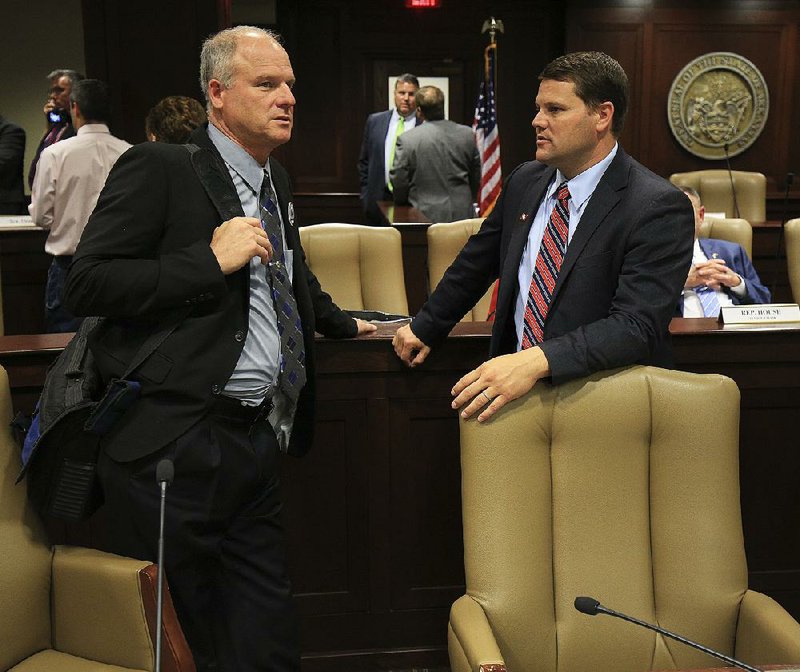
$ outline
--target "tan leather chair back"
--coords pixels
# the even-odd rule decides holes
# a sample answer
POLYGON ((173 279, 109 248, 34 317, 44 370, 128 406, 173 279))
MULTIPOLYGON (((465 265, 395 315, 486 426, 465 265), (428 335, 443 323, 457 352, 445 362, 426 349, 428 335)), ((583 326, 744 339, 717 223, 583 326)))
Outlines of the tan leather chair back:
POLYGON ((752 260, 752 240, 753 236, 752 227, 746 219, 728 219, 706 218, 701 226, 700 233, 700 238, 709 238, 720 239, 736 243, 742 246, 752 260))
MULTIPOLYGON (((727 170, 714 169, 672 174, 669 179, 674 185, 691 187, 699 193, 702 203, 708 212, 724 212, 727 218, 735 218, 735 208, 730 176, 727 170)), ((766 220, 766 178, 762 173, 742 171, 732 171, 740 217, 750 222, 762 222, 766 220)))
POLYGON ((787 266, 790 286, 792 291, 793 299, 794 303, 800 303, 800 219, 792 219, 785 224, 785 237, 787 266))
POLYGON ((401 236, 398 230, 388 227, 372 227, 339 223, 327 223, 300 228, 300 237, 309 267, 319 280, 322 287, 341 308, 349 310, 376 310, 395 314, 408 315, 408 308, 403 269, 401 236))
MULTIPOLYGON (((11 396, 7 372, 0 366, 0 550, 0 670, 33 672, 119 670, 142 672, 153 669, 156 615, 157 567, 151 563, 118 556, 92 549, 66 546, 51 547, 38 517, 27 499, 26 482, 14 483, 20 471, 20 450, 11 433, 11 396)), ((166 672, 195 672, 195 666, 177 620, 168 589, 165 584, 162 669, 166 672)))
POLYGON ((9 425, 12 415, 8 376, 4 369, 0 368, 0 550, 0 594, 3 598, 0 619, 0 670, 6 670, 36 652, 51 647, 50 592, 51 550, 40 522, 28 504, 25 486, 14 484, 20 470, 19 448, 14 439, 9 425))
MULTIPOLYGON (((471 236, 479 230, 484 218, 473 218, 453 222, 432 224, 427 231, 428 253, 428 275, 430 291, 434 290, 448 268, 471 236)), ((488 315, 493 289, 493 284, 484 295, 467 314, 460 321, 486 321, 488 315)))
MULTIPOLYGON (((738 458, 739 392, 734 382, 720 375, 701 375, 639 366, 599 374, 554 387, 539 382, 531 393, 508 405, 490 423, 461 422, 462 493, 467 599, 482 606, 509 672, 583 672, 590 670, 638 672, 642 670, 709 667, 706 655, 657 634, 605 616, 591 618, 573 609, 575 596, 591 595, 609 607, 676 631, 732 655, 740 605, 748 584, 739 505, 738 458)), ((463 653, 452 655, 451 660, 467 660, 463 653)))

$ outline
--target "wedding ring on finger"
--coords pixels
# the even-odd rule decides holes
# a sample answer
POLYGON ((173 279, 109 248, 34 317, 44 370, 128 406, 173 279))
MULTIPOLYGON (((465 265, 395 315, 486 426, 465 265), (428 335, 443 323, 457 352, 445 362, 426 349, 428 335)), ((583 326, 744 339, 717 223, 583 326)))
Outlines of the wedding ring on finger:
POLYGON ((486 390, 482 390, 484 391, 481 391, 481 394, 485 399, 487 403, 491 403, 492 402, 492 398, 490 398, 486 392, 486 390))

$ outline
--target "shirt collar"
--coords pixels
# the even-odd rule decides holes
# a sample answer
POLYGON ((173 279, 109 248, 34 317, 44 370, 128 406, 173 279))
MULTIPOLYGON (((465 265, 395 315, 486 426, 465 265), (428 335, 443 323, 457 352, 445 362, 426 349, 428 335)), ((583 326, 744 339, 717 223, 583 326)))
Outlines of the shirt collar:
POLYGON ((269 158, 263 167, 243 148, 224 134, 210 122, 208 128, 208 136, 222 157, 226 164, 238 174, 256 194, 260 193, 264 176, 264 171, 269 169, 269 158))
POLYGON ((88 123, 90 124, 85 124, 78 129, 76 135, 80 135, 92 133, 110 133, 109 129, 107 125, 102 123, 88 123))
MULTIPOLYGON (((404 122, 407 123, 416 118, 416 113, 415 111, 404 117, 404 122)), ((402 115, 398 112, 397 108, 393 108, 392 115, 394 120, 398 120, 402 115)))
MULTIPOLYGON (((573 178, 567 181, 571 199, 576 209, 581 210, 592 195, 608 167, 616 155, 619 144, 615 142, 614 146, 607 156, 600 161, 573 178)), ((557 169, 555 182, 551 188, 549 195, 552 196, 558 186, 566 180, 565 176, 557 169)))

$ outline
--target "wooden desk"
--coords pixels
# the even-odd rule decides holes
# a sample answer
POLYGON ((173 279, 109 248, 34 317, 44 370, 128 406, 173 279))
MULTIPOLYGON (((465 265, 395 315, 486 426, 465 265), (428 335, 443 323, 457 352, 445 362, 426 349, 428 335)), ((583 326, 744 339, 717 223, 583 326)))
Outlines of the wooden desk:
POLYGON ((5 334, 41 333, 44 329, 44 305, 45 285, 51 257, 44 252, 44 246, 48 231, 35 227, 25 227, 16 229, 0 229, 0 281, 2 285, 4 324, 5 334))
MULTIPOLYGON (((453 381, 486 359, 490 326, 486 323, 457 324, 451 338, 433 351, 424 366, 410 371, 397 360, 389 343, 395 327, 382 326, 377 333, 353 340, 318 340, 318 416, 315 448, 304 460, 286 459, 284 474, 287 525, 290 541, 290 567, 301 616, 307 672, 355 669, 390 669, 447 665, 445 633, 450 604, 464 592, 463 553, 460 522, 460 469, 457 419, 449 404, 453 381)), ((743 519, 751 587, 770 594, 800 618, 800 454, 797 428, 800 415, 800 329, 764 332, 719 330, 714 320, 674 320, 672 326, 678 368, 702 373, 716 372, 731 376, 742 390, 740 454, 743 519)), ((65 341, 65 336, 0 338, 0 361, 9 371, 16 408, 31 409, 47 365, 65 341)), ((61 530, 64 540, 91 541, 91 531, 61 530)))
MULTIPOLYGON (((37 228, 26 227, 20 230, 0 230, 0 269, 2 276, 4 322, 6 334, 29 334, 42 332, 44 328, 44 292, 50 257, 43 251, 47 232, 37 228)), ((403 242, 403 257, 405 281, 410 314, 416 314, 428 296, 427 254, 427 228, 430 223, 420 212, 408 206, 395 206, 393 212, 389 212, 390 202, 381 202, 381 208, 388 220, 400 230, 403 242)), ((776 263, 775 257, 780 226, 777 221, 753 224, 753 262, 763 282, 771 288, 777 267, 778 273, 778 284, 774 299, 783 302, 791 301, 791 293, 788 282, 784 244, 776 263)), ((302 201, 304 214, 300 221, 305 224, 335 221, 360 221, 357 196, 350 194, 298 194, 298 207, 302 201)))
POLYGON ((425 215, 418 210, 410 206, 397 206, 387 201, 379 201, 378 205, 387 223, 398 229, 401 233, 403 249, 403 262, 406 291, 410 314, 414 315, 419 311, 427 299, 428 293, 427 246, 427 229, 431 222, 425 215))

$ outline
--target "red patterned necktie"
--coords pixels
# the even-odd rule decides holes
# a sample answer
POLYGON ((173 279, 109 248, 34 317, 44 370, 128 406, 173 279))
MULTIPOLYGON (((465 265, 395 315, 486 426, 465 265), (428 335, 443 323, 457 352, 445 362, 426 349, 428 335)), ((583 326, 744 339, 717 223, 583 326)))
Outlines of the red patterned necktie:
POLYGON ((557 189, 557 202, 549 218, 535 263, 525 309, 523 328, 522 349, 526 349, 537 345, 543 341, 543 330, 551 299, 566 250, 568 237, 569 207, 568 202, 570 198, 567 182, 563 182, 557 189))

